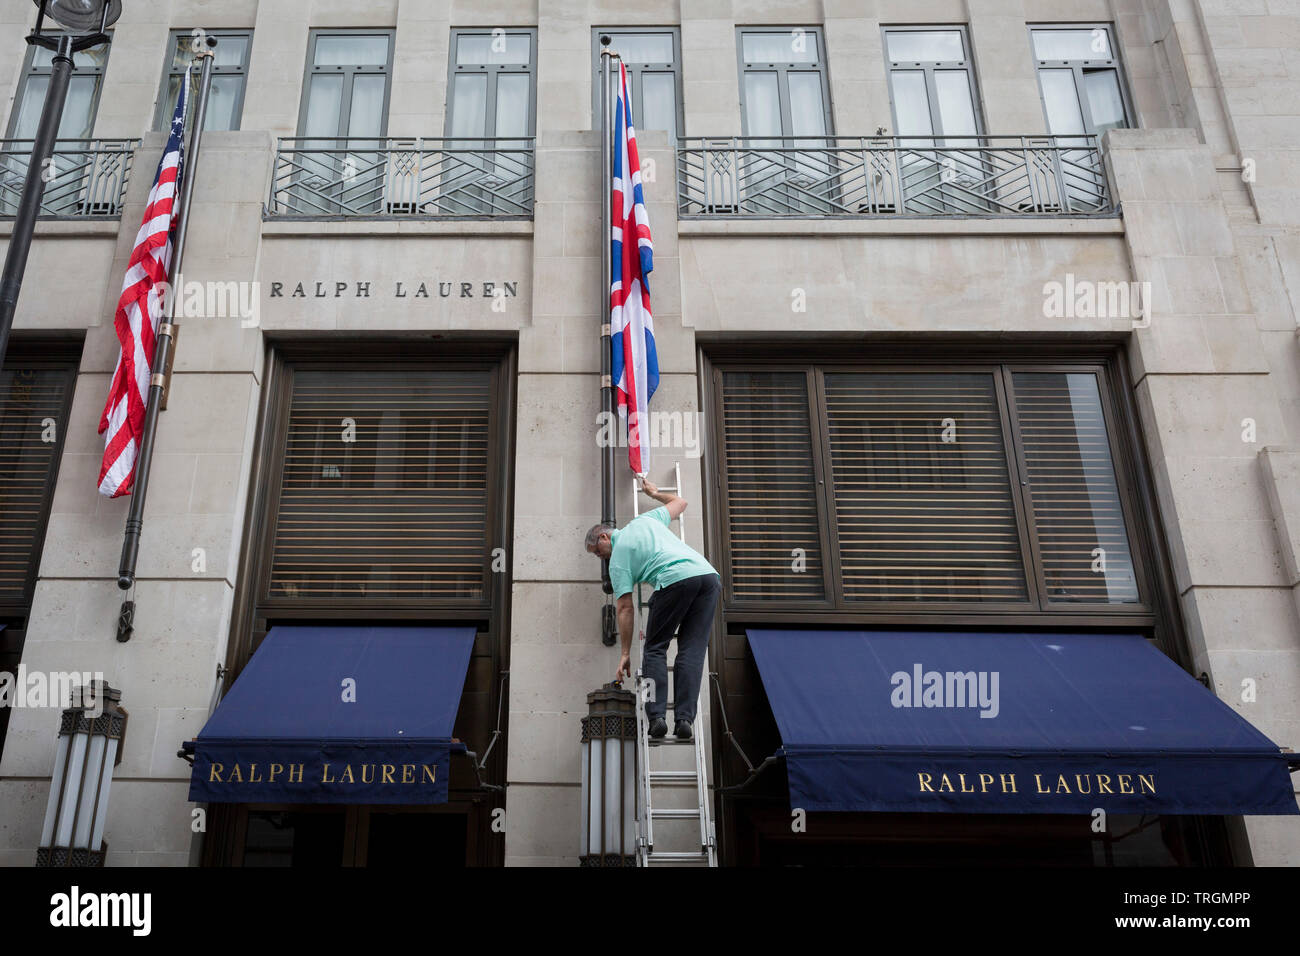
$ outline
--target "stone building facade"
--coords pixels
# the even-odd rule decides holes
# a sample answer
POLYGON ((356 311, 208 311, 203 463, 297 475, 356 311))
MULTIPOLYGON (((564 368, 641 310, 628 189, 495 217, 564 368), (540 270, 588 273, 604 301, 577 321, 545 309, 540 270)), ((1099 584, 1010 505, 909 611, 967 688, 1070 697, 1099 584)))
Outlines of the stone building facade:
MULTIPOLYGON (((600 145, 592 97, 597 30, 670 34, 680 129, 639 132, 655 255, 652 289, 660 381, 652 406, 698 424, 700 442, 654 452, 650 477, 669 485, 680 462, 688 541, 724 567, 726 477, 717 465, 719 377, 752 354, 796 364, 984 355, 987 365, 1108 363, 1113 426, 1131 412, 1139 442, 1128 454, 1149 485, 1132 488, 1131 522, 1150 516, 1148 609, 1162 647, 1279 745, 1300 742, 1300 192, 1300 7, 1286 0, 639 0, 459 3, 454 0, 127 1, 102 69, 88 140, 140 140, 117 215, 58 215, 39 222, 12 341, 74 350, 75 378, 33 591, 9 628, 22 630, 21 663, 30 671, 102 671, 131 715, 106 827, 109 865, 193 865, 214 852, 193 829, 188 767, 175 753, 207 720, 219 665, 236 672, 285 605, 262 599, 275 443, 265 436, 289 401, 286 371, 356 355, 375 365, 451 355, 489 356, 500 391, 498 512, 487 535, 506 562, 491 572, 465 704, 471 749, 484 753, 503 713, 487 774, 502 787, 477 812, 506 808, 504 833, 479 820, 472 860, 510 865, 573 865, 578 857, 579 723, 587 692, 611 679, 618 653, 600 642, 601 582, 580 536, 599 515, 600 145), (205 134, 183 273, 198 283, 256 284, 255 314, 184 317, 167 406, 159 427, 129 643, 118 643, 117 560, 128 501, 95 494, 103 439, 95 432, 117 354, 113 310, 164 135, 157 130, 170 50, 194 29, 248 36, 237 124, 205 134), (936 175, 890 209, 849 179, 814 201, 795 174, 763 201, 702 171, 759 162, 778 136, 792 137, 814 185, 834 149, 906 149, 923 121, 949 123, 979 170, 1058 137, 1041 156, 1091 172, 1047 197, 968 209, 954 191, 971 171, 930 156, 936 175), (344 192, 309 194, 286 137, 336 138, 518 137, 533 172, 521 211, 502 211, 486 179, 456 208, 444 196, 410 214, 376 193, 353 204, 344 192), (1061 117, 1045 69, 1074 70, 1035 46, 1035 28, 1099 30, 1107 47, 1075 74, 1090 93, 1108 67, 1119 77, 1119 100, 1097 92, 1083 130, 1061 117), (496 129, 478 128, 472 80, 458 97, 457 43, 498 33, 527 51, 465 60, 495 82, 496 129), (1148 311, 1049 307, 1052 286, 1149 289, 1148 311), (353 126, 315 128, 310 93, 325 66, 347 75, 353 126), (926 69, 888 47, 893 27, 958 37, 967 49, 926 69), (329 60, 317 37, 366 34, 390 44, 383 64, 329 60), (800 35, 806 45, 770 72, 744 53, 745 36, 800 35), (943 72, 971 83, 971 102, 952 105, 943 72), (383 115, 356 118, 381 85, 383 115), (507 111, 520 77, 524 112, 507 111), (1119 122, 1104 122, 1102 106, 1119 102, 1119 122)), ((50 786, 57 710, 14 710, 0 757, 0 864, 32 864, 50 786)), ((1224 830, 1232 861, 1300 864, 1300 827, 1289 817, 1244 817, 1224 830)), ((33 71, 21 38, 35 20, 30 2, 0 2, 0 74, 11 138, 33 71)), ((755 612, 721 611, 711 659, 730 709, 755 706, 741 635, 755 612)), ((740 783, 720 730, 716 694, 708 695, 716 775, 740 783)), ((737 836, 721 810, 723 862, 737 862, 737 836)), ((619 470, 617 515, 632 516, 631 477, 619 470)))

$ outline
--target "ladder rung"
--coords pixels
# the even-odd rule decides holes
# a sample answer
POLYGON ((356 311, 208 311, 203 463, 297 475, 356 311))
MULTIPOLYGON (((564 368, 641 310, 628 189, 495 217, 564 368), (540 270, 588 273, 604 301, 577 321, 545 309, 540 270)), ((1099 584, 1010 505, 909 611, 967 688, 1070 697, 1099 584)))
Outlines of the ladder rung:
POLYGON ((691 745, 695 742, 693 738, 679 738, 675 736, 666 736, 662 738, 649 738, 649 746, 675 745, 679 746, 686 745, 691 745))
POLYGON ((650 865, 677 863, 693 863, 707 866, 709 859, 708 854, 704 852, 660 852, 649 854, 647 860, 650 865))
POLYGON ((690 783, 694 783, 698 780, 694 771, 649 771, 649 777, 651 781, 690 783))
POLYGON ((697 818, 700 814, 699 809, 655 809, 651 808, 651 817, 654 819, 690 819, 697 818))

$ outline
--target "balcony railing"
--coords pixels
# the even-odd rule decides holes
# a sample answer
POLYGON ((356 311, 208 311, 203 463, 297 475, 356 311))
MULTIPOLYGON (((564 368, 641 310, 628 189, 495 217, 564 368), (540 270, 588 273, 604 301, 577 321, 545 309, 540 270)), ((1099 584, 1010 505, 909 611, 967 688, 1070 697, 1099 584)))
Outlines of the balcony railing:
MULTIPOLYGON (((115 218, 120 216, 134 151, 140 144, 140 140, 98 140, 58 139, 46 175, 46 184, 39 215, 54 218, 115 218)), ((20 202, 34 144, 32 139, 0 139, 0 217, 14 217, 20 202)))
POLYGON ((534 151, 532 138, 499 139, 467 138, 362 139, 283 138, 279 141, 267 212, 269 216, 329 219, 407 217, 466 219, 531 218, 533 214, 534 151))
POLYGON ((1112 205, 1096 136, 880 137, 687 138, 680 141, 677 153, 679 214, 683 217, 815 218, 824 217, 969 217, 1092 216, 1112 214, 1112 205))

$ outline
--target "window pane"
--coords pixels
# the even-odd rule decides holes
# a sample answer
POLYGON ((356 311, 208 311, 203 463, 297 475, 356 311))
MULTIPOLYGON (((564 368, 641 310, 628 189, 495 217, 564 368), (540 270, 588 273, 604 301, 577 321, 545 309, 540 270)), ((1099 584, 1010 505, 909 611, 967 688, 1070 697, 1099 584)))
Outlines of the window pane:
POLYGON ((927 136, 933 133, 928 96, 926 89, 924 71, 902 71, 896 70, 890 72, 890 77, 897 124, 897 134, 901 136, 927 136))
POLYGON ((798 136, 827 134, 820 73, 812 72, 788 72, 792 135, 798 136))
POLYGON ((98 89, 101 77, 95 73, 71 77, 58 132, 59 138, 89 138, 92 134, 94 122, 93 112, 96 93, 98 89))
POLYGON ((28 76, 23 86, 22 97, 13 131, 14 138, 31 139, 35 136, 49 83, 49 76, 28 76))
POLYGON ((1044 101, 1049 131, 1052 135, 1078 135, 1086 133, 1075 85, 1073 71, 1066 69, 1039 69, 1039 79, 1044 101))
POLYGON ((389 37, 385 36, 322 35, 316 38, 314 63, 318 66, 387 66, 389 37))
POLYGON ((486 100, 487 78, 485 74, 455 74, 454 79, 452 110, 452 121, 450 137, 475 137, 485 135, 486 121, 486 100))
POLYGON ((782 136, 782 127, 776 73, 748 71, 744 74, 745 84, 745 113, 747 136, 782 136))
POLYGON ((1060 602, 1101 603, 1134 603, 1139 599, 1126 529, 1096 377, 1091 374, 1049 373, 1018 373, 1014 375, 1015 399, 1032 506, 1048 600, 1060 602))
POLYGON ((1028 600, 994 381, 988 374, 828 374, 825 379, 831 462, 844 591, 847 600, 994 602, 1028 600))
MULTIPOLYGON (((213 67, 223 67, 242 68, 246 61, 248 38, 217 35, 218 45, 213 49, 214 56, 213 67)), ((206 49, 202 38, 197 38, 192 34, 186 33, 177 36, 170 66, 172 71, 181 71, 194 62, 197 41, 199 49, 206 49)))
POLYGON ((384 117, 383 107, 387 76, 374 74, 355 75, 353 84, 348 132, 348 136, 375 137, 382 135, 384 117))
POLYGON ((938 70, 933 73, 939 102, 939 108, 942 131, 945 135, 973 135, 977 132, 975 114, 969 75, 965 70, 938 70))
POLYGON ((238 119, 235 115, 235 110, 244 81, 243 76, 217 76, 213 75, 204 126, 205 130, 228 130, 237 129, 238 119))
POLYGON ((457 40, 457 53, 456 64, 461 65, 506 64, 525 65, 530 64, 531 44, 531 36, 527 34, 506 34, 480 35, 458 35, 457 40))
POLYGON ((642 85, 642 115, 633 119, 639 121, 639 128, 651 130, 664 130, 668 132, 671 141, 677 136, 676 124, 677 112, 676 105, 675 76, 670 73, 645 73, 641 75, 642 85))
POLYGON ((339 135, 343 82, 343 75, 313 75, 311 79, 308 93, 309 99, 303 135, 309 137, 334 137, 339 135))
POLYGON ((248 811, 242 866, 247 867, 283 867, 328 868, 341 867, 343 858, 346 826, 345 812, 342 808, 319 811, 248 811))
MULTIPOLYGON (((75 70, 91 70, 102 73, 109 53, 109 45, 102 45, 74 53, 73 58, 75 70)), ((42 47, 34 47, 33 52, 32 67, 47 69, 52 68, 54 52, 42 47)))
POLYGON ((526 136, 528 132, 528 108, 529 76, 525 74, 503 74, 498 77, 495 125, 495 136, 501 138, 526 136))
POLYGON ((1032 34, 1035 59, 1042 60, 1104 60, 1112 57, 1108 31, 1101 28, 1086 28, 1065 30, 1034 30, 1032 34))
POLYGON ((1099 134, 1110 128, 1123 128, 1127 126, 1117 72, 1113 70, 1085 70, 1083 75, 1093 126, 1093 132, 1099 134))
MULTIPOLYGON (((85 139, 92 135, 94 99, 101 77, 95 74, 72 75, 57 134, 59 138, 85 139)), ((19 139, 30 139, 35 137, 49 84, 49 76, 37 76, 26 77, 12 137, 19 139)))
POLYGON ((484 597, 489 553, 487 547, 490 389, 492 376, 487 371, 298 371, 294 375, 269 589, 272 595, 305 598, 347 597, 381 602, 399 598, 478 600, 484 597), (344 417, 355 419, 355 441, 343 441, 338 424, 344 417))
POLYGON ((806 376, 799 373, 729 372, 723 375, 723 437, 726 459, 726 489, 729 517, 728 540, 732 593, 736 600, 818 600, 824 597, 822 560, 806 376), (802 551, 806 564, 802 571, 794 571, 796 548, 802 551))
POLYGON ((242 67, 247 61, 247 55, 248 37, 217 36, 218 44, 214 50, 214 67, 242 67))
POLYGON ((630 64, 641 63, 669 64, 674 62, 673 38, 671 34, 629 33, 616 33, 612 35, 612 49, 621 55, 623 61, 630 64))
POLYGON ((894 61, 921 62, 944 62, 961 61, 966 58, 960 30, 915 32, 911 31, 891 31, 886 34, 889 60, 894 61))
POLYGON ((742 52, 744 63, 810 63, 818 61, 817 36, 813 33, 804 29, 769 33, 746 33, 742 35, 742 52))

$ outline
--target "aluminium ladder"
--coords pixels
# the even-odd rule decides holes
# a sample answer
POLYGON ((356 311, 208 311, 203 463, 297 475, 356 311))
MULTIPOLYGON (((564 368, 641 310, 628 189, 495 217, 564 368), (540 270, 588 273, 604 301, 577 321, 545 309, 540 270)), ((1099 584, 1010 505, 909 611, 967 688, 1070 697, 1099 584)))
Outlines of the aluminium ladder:
MULTIPOLYGON (((641 585, 637 583, 634 604, 634 631, 639 637, 635 643, 638 659, 634 683, 636 703, 637 745, 637 851, 637 866, 717 866, 716 841, 707 776, 707 765, 703 739, 703 708, 708 681, 701 681, 700 699, 693 724, 691 741, 679 740, 673 733, 653 742, 648 739, 648 720, 645 705, 651 685, 640 669, 645 604, 641 585), (655 820, 699 820, 698 850, 667 851, 655 848, 654 831, 655 820), (680 770, 651 769, 651 749, 674 748, 693 745, 694 769, 680 770), (655 809, 655 795, 681 791, 693 783, 695 791, 695 807, 655 809)), ((680 463, 675 464, 675 487, 659 489, 679 494, 682 485, 680 463)), ((633 515, 638 517, 641 489, 633 478, 633 515)), ((678 533, 685 540, 684 520, 684 516, 678 518, 678 533)), ((668 751, 660 750, 659 757, 666 757, 668 751)))

